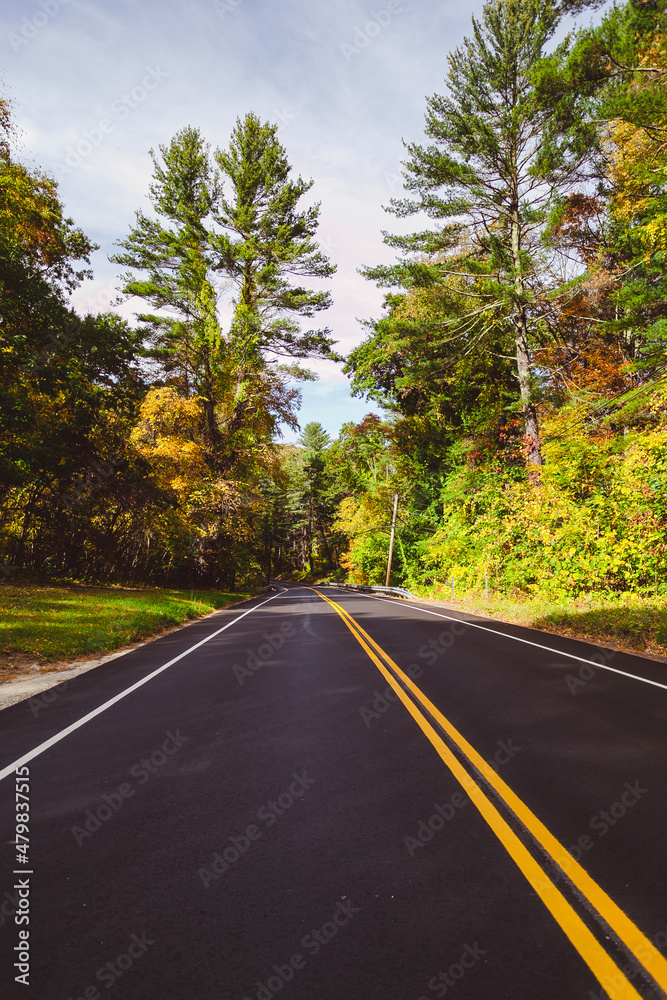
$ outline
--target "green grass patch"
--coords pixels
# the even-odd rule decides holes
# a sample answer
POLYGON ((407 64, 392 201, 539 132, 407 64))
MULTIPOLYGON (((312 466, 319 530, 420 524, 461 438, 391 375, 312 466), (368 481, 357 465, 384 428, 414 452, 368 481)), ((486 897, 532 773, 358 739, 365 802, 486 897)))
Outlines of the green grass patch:
POLYGON ((107 652, 140 641, 164 630, 204 615, 250 595, 204 590, 127 589, 107 587, 51 586, 22 586, 6 584, 0 587, 0 654, 24 653, 44 662, 70 659, 83 655, 107 652))
POLYGON ((536 622, 536 626, 548 629, 564 628, 590 637, 597 642, 610 641, 618 645, 626 644, 636 649, 667 653, 667 601, 647 601, 642 607, 598 607, 587 610, 554 611, 544 616, 536 622))
MULTIPOLYGON (((538 595, 524 598, 504 596, 490 594, 488 599, 477 592, 467 592, 453 602, 452 606, 476 614, 570 636, 599 644, 617 646, 628 650, 667 655, 667 598, 630 593, 594 594, 583 595, 575 599, 562 597, 556 599, 538 595)), ((449 588, 438 588, 437 592, 430 591, 427 596, 449 604, 449 588)))

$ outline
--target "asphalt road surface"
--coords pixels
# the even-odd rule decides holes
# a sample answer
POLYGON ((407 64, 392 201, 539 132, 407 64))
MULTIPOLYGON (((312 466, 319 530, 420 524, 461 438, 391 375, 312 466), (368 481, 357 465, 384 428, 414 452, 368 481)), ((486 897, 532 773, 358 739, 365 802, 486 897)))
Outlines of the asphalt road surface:
POLYGON ((665 997, 667 988, 667 669, 660 663, 435 607, 335 590, 290 586, 187 626, 55 689, 0 712, 0 807, 2 819, 0 905, 0 996, 56 1000, 335 1000, 420 1000, 446 996, 459 1000, 579 1000, 665 997))

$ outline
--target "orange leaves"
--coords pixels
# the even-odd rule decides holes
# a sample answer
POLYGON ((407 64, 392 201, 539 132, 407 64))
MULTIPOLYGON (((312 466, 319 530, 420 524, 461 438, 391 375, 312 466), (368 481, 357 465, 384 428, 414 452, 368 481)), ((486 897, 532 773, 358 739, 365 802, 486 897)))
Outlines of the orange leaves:
POLYGON ((557 345, 546 350, 541 360, 550 371, 551 380, 557 390, 570 394, 580 391, 603 396, 615 396, 633 387, 635 383, 631 377, 627 362, 618 345, 592 335, 587 339, 582 339, 575 347, 570 345, 557 345))
POLYGON ((577 250, 586 266, 591 266, 598 258, 600 242, 599 232, 604 212, 604 206, 600 198, 580 193, 571 193, 566 200, 560 221, 555 231, 555 235, 576 246, 577 250))

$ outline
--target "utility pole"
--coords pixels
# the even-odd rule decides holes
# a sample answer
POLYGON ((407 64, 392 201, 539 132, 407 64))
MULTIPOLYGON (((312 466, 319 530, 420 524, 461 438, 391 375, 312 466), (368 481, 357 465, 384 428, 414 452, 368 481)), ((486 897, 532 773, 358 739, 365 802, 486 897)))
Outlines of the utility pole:
POLYGON ((391 528, 389 552, 388 558, 386 580, 386 586, 389 587, 390 583, 390 577, 393 553, 398 502, 398 494, 394 494, 394 499, 393 512, 391 528))
POLYGON ((267 559, 266 586, 269 586, 271 577, 272 565, 272 544, 273 540, 270 522, 270 516, 267 511, 265 523, 265 548, 267 559))

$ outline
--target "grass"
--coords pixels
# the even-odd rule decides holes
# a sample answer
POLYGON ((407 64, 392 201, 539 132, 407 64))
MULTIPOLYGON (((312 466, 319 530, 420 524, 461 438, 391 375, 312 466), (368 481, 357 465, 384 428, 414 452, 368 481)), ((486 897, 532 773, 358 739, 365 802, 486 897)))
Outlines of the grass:
POLYGON ((632 593, 582 595, 577 598, 553 598, 543 595, 527 597, 515 597, 490 594, 488 599, 476 592, 466 593, 452 603, 450 599, 449 587, 428 591, 428 597, 452 604, 456 608, 476 614, 586 640, 601 645, 609 645, 628 650, 663 656, 667 656, 667 597, 641 595, 632 593))
POLYGON ((0 587, 0 655, 25 654, 43 663, 111 651, 136 642, 225 606, 248 595, 202 590, 127 589, 110 587, 54 586, 25 586, 5 584, 0 587))
MULTIPOLYGON (((140 641, 249 596, 204 590, 130 589, 107 587, 17 585, 5 583, 0 588, 0 657, 27 656, 41 665, 109 652, 140 641)), ((541 596, 515 597, 471 592, 460 596, 451 606, 473 613, 629 650, 667 656, 667 598, 633 594, 585 595, 575 599, 541 596)), ((451 604, 448 586, 421 590, 421 596, 451 604)))

